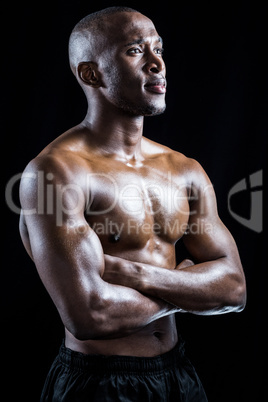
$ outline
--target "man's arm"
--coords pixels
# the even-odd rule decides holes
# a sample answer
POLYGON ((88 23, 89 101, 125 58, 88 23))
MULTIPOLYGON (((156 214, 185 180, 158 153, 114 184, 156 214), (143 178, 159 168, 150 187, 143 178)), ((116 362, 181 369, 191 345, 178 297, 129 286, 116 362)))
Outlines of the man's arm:
POLYGON ((219 314, 234 311, 241 311, 245 305, 246 295, 245 279, 238 252, 234 239, 218 217, 215 194, 212 186, 206 174, 197 162, 192 161, 193 179, 192 192, 192 201, 190 201, 190 215, 188 225, 188 234, 184 235, 183 240, 195 263, 186 259, 173 270, 165 269, 136 262, 127 261, 110 256, 106 256, 106 270, 103 278, 110 282, 132 287, 146 294, 163 299, 185 311, 197 314, 219 314))
MULTIPOLYGON (((109 284, 102 279, 105 265, 103 250, 99 239, 84 218, 85 201, 86 196, 79 183, 79 174, 75 175, 67 169, 69 164, 52 157, 46 157, 44 162, 32 162, 25 171, 21 181, 20 194, 24 220, 27 227, 30 245, 28 249, 36 265, 40 277, 57 308, 64 324, 69 331, 78 339, 103 339, 124 336, 136 331, 158 318, 176 312, 175 308, 166 302, 151 297, 147 297, 136 290, 118 285, 109 284), (45 183, 48 177, 49 186, 45 183)), ((21 235, 25 236, 24 229, 21 235)), ((21 227, 25 226, 22 221, 21 227)))

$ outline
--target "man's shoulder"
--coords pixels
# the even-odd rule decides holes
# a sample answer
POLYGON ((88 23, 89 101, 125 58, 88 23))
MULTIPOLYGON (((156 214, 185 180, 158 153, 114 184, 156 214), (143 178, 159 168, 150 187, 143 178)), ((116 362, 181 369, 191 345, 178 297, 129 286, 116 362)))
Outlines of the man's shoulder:
POLYGON ((144 148, 146 153, 152 156, 158 156, 163 158, 161 159, 165 159, 175 168, 173 169, 185 170, 189 171, 193 173, 199 173, 203 171, 202 167, 198 161, 178 151, 166 146, 153 141, 149 139, 144 137, 143 139, 144 143, 144 148))
POLYGON ((78 160, 77 156, 74 156, 72 152, 70 152, 58 149, 45 149, 28 163, 23 173, 32 174, 37 174, 42 172, 45 175, 56 176, 65 174, 70 174, 74 169, 74 163, 77 164, 78 160))
MULTIPOLYGON (((89 169, 90 165, 85 157, 82 146, 81 141, 78 136, 74 141, 75 130, 71 129, 57 137, 55 140, 50 143, 36 156, 29 162, 25 169, 25 172, 36 173, 41 171, 45 174, 65 176, 79 175, 79 173, 89 169)), ((87 158, 90 154, 87 151, 87 158)))

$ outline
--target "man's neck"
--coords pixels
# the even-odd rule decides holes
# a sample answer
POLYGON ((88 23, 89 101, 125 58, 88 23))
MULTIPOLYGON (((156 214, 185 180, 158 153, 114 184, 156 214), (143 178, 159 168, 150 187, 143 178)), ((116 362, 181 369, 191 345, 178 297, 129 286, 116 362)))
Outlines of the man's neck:
POLYGON ((115 113, 111 110, 105 112, 92 114, 92 110, 87 113, 83 123, 90 131, 90 142, 92 143, 103 152, 108 154, 115 155, 116 157, 127 161, 132 160, 142 160, 141 149, 141 143, 143 132, 144 116, 131 116, 124 112, 115 113))

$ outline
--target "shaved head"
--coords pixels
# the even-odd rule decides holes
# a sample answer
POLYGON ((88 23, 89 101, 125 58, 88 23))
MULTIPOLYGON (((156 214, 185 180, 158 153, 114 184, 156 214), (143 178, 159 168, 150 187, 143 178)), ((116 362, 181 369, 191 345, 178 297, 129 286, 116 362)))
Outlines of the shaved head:
POLYGON ((96 55, 102 51, 100 41, 96 47, 96 38, 101 36, 105 32, 109 18, 112 14, 127 12, 139 12, 131 8, 125 7, 109 7, 88 15, 78 22, 71 33, 69 41, 69 58, 70 66, 74 74, 76 74, 76 69, 79 63, 82 62, 95 61, 96 55))
POLYGON ((165 110, 165 97, 161 95, 165 94, 165 65, 162 58, 162 41, 152 21, 147 17, 132 8, 118 7, 110 7, 90 14, 77 23, 71 34, 69 42, 69 56, 71 68, 79 84, 87 97, 88 105, 106 103, 131 115, 140 116, 160 114, 165 110), (152 80, 159 80, 155 83, 162 88, 158 94, 151 92, 146 89, 149 85, 153 86, 152 80))

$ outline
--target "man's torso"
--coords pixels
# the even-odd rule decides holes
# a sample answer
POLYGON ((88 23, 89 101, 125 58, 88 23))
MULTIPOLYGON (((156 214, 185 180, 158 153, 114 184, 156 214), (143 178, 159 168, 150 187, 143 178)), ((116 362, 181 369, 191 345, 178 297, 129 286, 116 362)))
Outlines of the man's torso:
MULTIPOLYGON (((168 269, 174 269, 176 265, 175 243, 186 232, 189 215, 189 197, 191 189, 191 175, 187 168, 187 158, 180 154, 146 139, 142 139, 142 157, 138 160, 127 161, 114 156, 100 153, 88 148, 70 146, 74 136, 71 134, 71 140, 63 135, 60 139, 43 151, 41 155, 52 152, 58 154, 59 160, 63 155, 70 154, 70 169, 72 163, 80 178, 73 184, 80 186, 86 192, 85 217, 91 229, 93 229, 100 239, 104 253, 134 261, 146 263, 168 269), (70 153, 70 149, 76 149, 70 153)), ((79 341, 66 329, 66 346, 73 350, 88 354, 150 356, 162 354, 172 349, 177 342, 177 334, 175 316, 171 315, 155 321, 138 331, 128 336, 117 339, 93 340, 79 341)), ((83 227, 81 231, 87 230, 83 227)))

